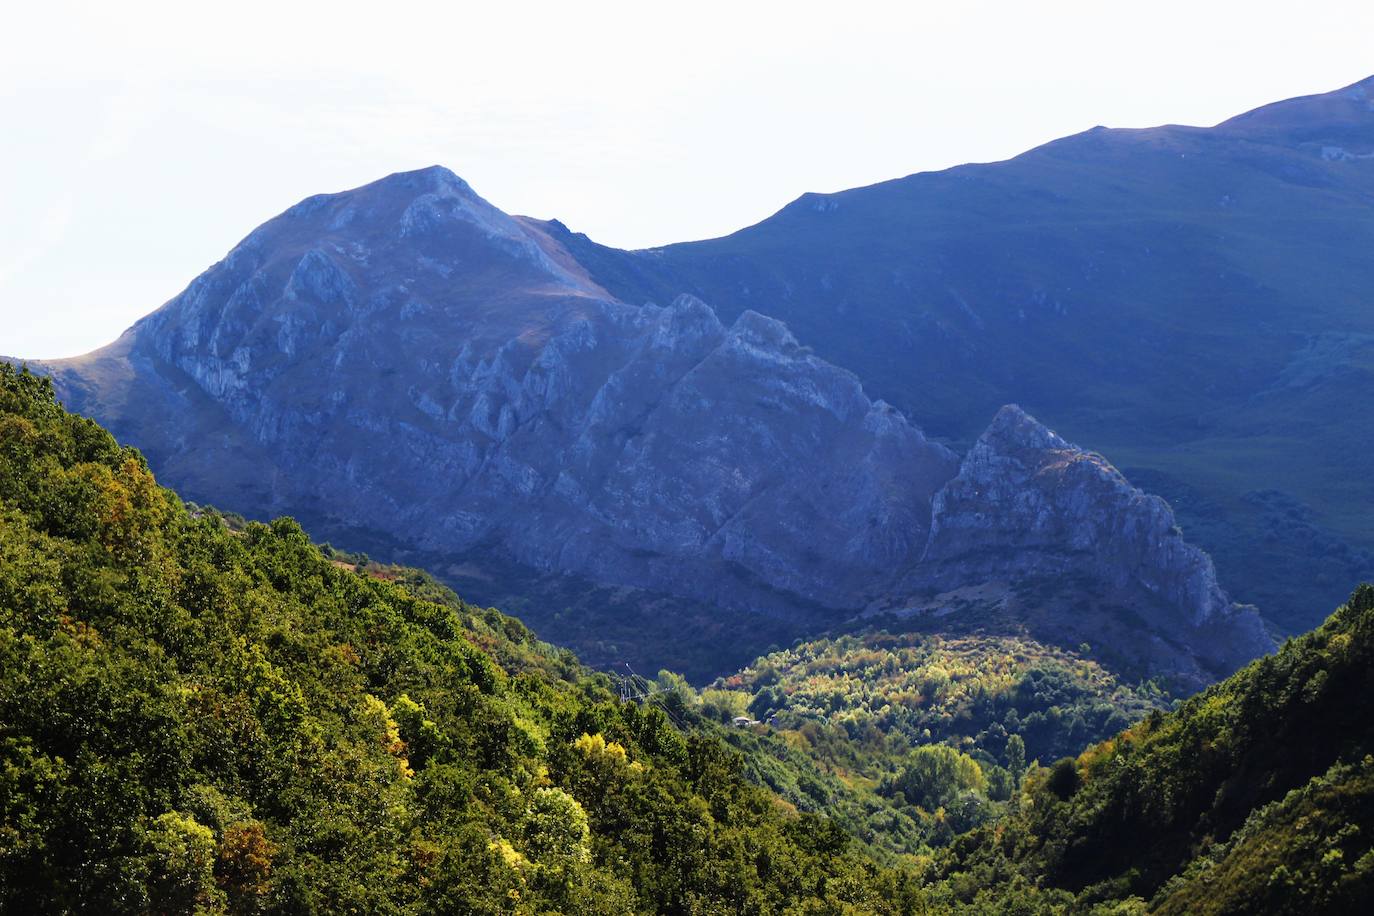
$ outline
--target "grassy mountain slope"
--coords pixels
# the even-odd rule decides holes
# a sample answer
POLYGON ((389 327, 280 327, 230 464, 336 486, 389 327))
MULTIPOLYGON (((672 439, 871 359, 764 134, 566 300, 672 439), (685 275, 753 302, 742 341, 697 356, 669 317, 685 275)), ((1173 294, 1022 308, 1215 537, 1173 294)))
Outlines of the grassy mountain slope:
POLYGON ((1293 632, 1309 629, 1360 580, 1374 576, 1374 524, 1364 508, 1374 497, 1374 427, 1348 409, 1374 394, 1374 334, 1369 251, 1374 244, 1374 88, 1373 78, 1333 93, 1277 103, 1210 128, 1092 129, 997 163, 966 165, 832 194, 803 196, 771 217, 727 237, 632 253, 606 249, 551 223, 551 230, 604 287, 631 302, 693 292, 728 316, 750 307, 784 320, 822 356, 859 374, 867 390, 901 408, 929 433, 966 443, 998 405, 1015 401, 1060 432, 1109 456, 1134 482, 1170 498, 1188 535, 1214 556, 1226 590, 1293 632))
POLYGON ((707 733, 678 731, 658 709, 619 702, 604 675, 591 676, 567 655, 536 644, 517 622, 440 597, 431 581, 394 581, 360 574, 321 553, 289 519, 232 530, 216 513, 192 512, 154 481, 141 458, 89 421, 63 412, 46 380, 0 366, 0 910, 18 912, 775 912, 805 906, 824 911, 910 912, 916 892, 910 877, 876 867, 828 820, 796 810, 743 780, 740 757, 707 733))

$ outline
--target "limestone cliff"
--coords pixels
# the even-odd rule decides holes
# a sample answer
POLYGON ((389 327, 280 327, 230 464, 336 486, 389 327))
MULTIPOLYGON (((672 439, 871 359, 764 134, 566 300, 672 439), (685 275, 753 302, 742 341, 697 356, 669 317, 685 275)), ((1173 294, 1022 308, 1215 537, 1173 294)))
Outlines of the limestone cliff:
POLYGON ((1232 668, 1273 648, 1255 609, 1232 604, 1218 584, 1211 558, 1185 540, 1166 501, 1133 487, 1104 457, 1070 444, 1014 405, 1004 406, 963 459, 958 474, 934 497, 930 541, 910 580, 911 586, 955 588, 993 579, 1084 577, 1096 585, 1098 597, 1129 602, 1136 596, 1151 598, 1159 616, 1154 622, 1161 630, 1183 635, 1196 651, 1218 668, 1232 668))
POLYGON ((666 306, 624 303, 608 294, 538 222, 506 216, 445 168, 395 175, 350 192, 312 197, 258 228, 178 296, 101 352, 47 365, 69 403, 145 449, 161 478, 191 497, 254 514, 295 513, 319 536, 444 558, 494 555, 540 575, 575 575, 601 585, 634 587, 705 603, 725 613, 818 614, 832 622, 910 592, 1072 572, 1115 600, 1141 600, 1162 610, 1144 629, 1184 625, 1206 653, 1232 666, 1268 647, 1256 617, 1231 609, 1204 554, 1184 542, 1164 501, 1139 493, 1102 459, 1073 448, 1014 408, 1005 408, 963 461, 886 404, 868 398, 854 374, 815 357, 778 321, 748 310, 726 325, 707 304, 685 295, 666 306))

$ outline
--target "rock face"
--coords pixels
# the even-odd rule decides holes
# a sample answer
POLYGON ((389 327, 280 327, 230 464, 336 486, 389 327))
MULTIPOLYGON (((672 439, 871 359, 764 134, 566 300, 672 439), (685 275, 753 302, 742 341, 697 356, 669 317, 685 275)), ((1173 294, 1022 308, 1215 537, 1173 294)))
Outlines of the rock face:
MULTIPOLYGON (((191 494, 237 508, 313 515, 315 506, 331 506, 343 523, 379 529, 403 543, 440 554, 496 545, 520 564, 780 614, 798 600, 833 607, 859 606, 875 583, 924 550, 932 497, 958 461, 886 405, 868 400, 854 376, 808 354, 780 322, 749 311, 725 327, 706 304, 684 295, 667 307, 626 305, 605 295, 539 233, 490 206, 452 173, 439 168, 390 177, 356 192, 310 198, 254 232, 178 297, 133 328, 112 352, 54 368, 79 406, 82 364, 121 359, 137 365, 145 385, 191 383, 211 409, 163 419, 161 436, 148 423, 137 440, 191 494), (270 457, 270 467, 238 468, 238 492, 225 486, 223 456, 203 452, 197 425, 220 427, 242 453, 270 457)), ((119 431, 123 418, 95 409, 119 431)))
POLYGON ((628 304, 608 294, 538 222, 506 216, 444 168, 395 175, 351 192, 312 197, 263 225, 183 292, 101 352, 48 365, 67 401, 143 448, 163 479, 193 498, 256 514, 295 513, 318 535, 449 557, 496 555, 540 574, 574 574, 598 584, 635 587, 715 605, 722 613, 821 614, 832 622, 904 591, 1073 571, 1115 596, 1144 596, 1189 630, 1240 634, 1232 662, 1266 650, 1256 616, 1235 611, 1218 588, 1207 556, 1183 542, 1163 501, 1134 491, 1104 460, 1072 448, 1015 408, 1005 408, 963 462, 883 402, 870 400, 854 375, 814 356, 780 322, 747 309, 727 325, 701 300, 680 295, 668 306, 628 304))
POLYGON ((1194 626, 1225 610, 1229 604, 1216 582, 1212 564, 1203 552, 1185 542, 1167 502, 1134 488, 1102 456, 1074 447, 1012 404, 1001 408, 990 426, 964 458, 957 476, 942 489, 934 501, 934 524, 922 562, 923 578, 951 579, 956 586, 980 575, 1005 575, 1010 569, 1043 576, 1090 569, 1095 577, 1119 590, 1137 585, 1188 611, 1194 626))
POLYGON ((972 443, 1001 404, 1016 401, 1084 443, 1121 450, 1175 506, 1186 530, 1216 559, 1222 581, 1289 633, 1310 630, 1360 582, 1374 577, 1374 527, 1350 506, 1374 504, 1374 428, 1349 406, 1374 400, 1374 217, 1374 76, 1337 91, 1272 104, 1211 127, 1093 128, 1000 162, 967 164, 834 193, 804 195, 772 216, 725 237, 628 252, 600 246, 553 223, 548 227, 610 292, 630 302, 691 291, 728 319, 751 307, 781 319, 822 357, 856 372, 870 394, 890 402, 930 434, 972 443), (1267 490, 1298 513, 1255 511, 1267 490), (1242 461, 1245 473, 1215 472, 1242 461))
POLYGON ((1212 561, 1203 551, 1185 541, 1169 505, 1158 496, 1142 493, 1100 455, 1073 446, 1014 405, 1006 405, 963 459, 958 473, 933 499, 933 519, 927 548, 912 578, 911 585, 956 588, 991 579, 1042 578, 1085 575, 1096 584, 1100 597, 1130 601, 1133 595, 1149 595, 1165 617, 1157 622, 1182 632, 1191 632, 1194 649, 1218 668, 1232 668, 1273 648, 1255 609, 1233 605, 1218 585, 1212 561), (1213 630, 1228 634, 1219 641, 1212 637, 1213 630))

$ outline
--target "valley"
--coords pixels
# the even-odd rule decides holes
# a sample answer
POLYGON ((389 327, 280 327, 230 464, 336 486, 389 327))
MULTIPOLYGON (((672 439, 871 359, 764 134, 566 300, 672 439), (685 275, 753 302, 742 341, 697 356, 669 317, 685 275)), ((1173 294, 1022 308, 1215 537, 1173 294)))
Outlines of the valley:
POLYGON ((671 672, 619 682, 534 637, 517 619, 466 604, 428 575, 314 547, 294 521, 252 522, 186 504, 156 484, 139 454, 58 405, 48 379, 0 366, 0 808, 11 831, 0 848, 0 907, 61 911, 75 901, 114 913, 159 908, 232 912, 326 909, 605 913, 676 909, 686 899, 706 909, 777 912, 800 905, 878 913, 1029 911, 1253 912, 1259 886, 1264 911, 1284 912, 1300 900, 1323 911, 1347 911, 1370 892, 1374 854, 1358 828, 1372 812, 1368 764, 1374 745, 1364 713, 1374 650, 1374 591, 1364 586, 1322 626, 1178 706, 1154 684, 1125 685, 1092 661, 1024 639, 868 633, 781 649, 700 693, 671 672))
POLYGON ((72 913, 991 913, 1062 914, 1358 912, 1374 895, 1374 609, 1370 383, 1374 360, 1374 77, 1336 91, 1274 103, 1209 127, 1095 128, 1014 156, 796 200, 765 220, 723 237, 632 251, 605 247, 562 223, 502 212, 447 167, 430 166, 304 199, 261 224, 179 293, 102 349, 64 360, 0 359, 0 911, 72 913))

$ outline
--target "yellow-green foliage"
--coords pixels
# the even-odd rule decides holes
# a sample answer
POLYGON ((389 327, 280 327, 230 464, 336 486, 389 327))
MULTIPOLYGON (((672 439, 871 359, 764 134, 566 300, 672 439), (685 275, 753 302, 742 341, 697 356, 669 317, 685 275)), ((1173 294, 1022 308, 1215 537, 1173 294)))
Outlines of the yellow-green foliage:
POLYGON ((627 764, 627 753, 624 746, 614 741, 607 741, 602 734, 591 735, 584 733, 574 743, 574 747, 579 751, 591 762, 613 766, 622 766, 627 764))
POLYGON ((959 796, 965 793, 985 793, 987 786, 986 776, 975 760, 945 745, 925 745, 912 752, 891 784, 891 791, 903 793, 908 802, 932 811, 946 807, 957 802, 959 796))
MULTIPOLYGON (((736 692, 756 717, 770 718, 773 728, 797 733, 838 768, 861 765, 850 751, 855 746, 898 751, 934 741, 983 752, 990 761, 1004 756, 1008 735, 1021 735, 1031 759, 1054 759, 1118 731, 1167 700, 1152 684, 1126 686, 1095 662, 1027 638, 874 632, 809 642, 764 657, 737 675, 716 682, 715 689, 736 692)), ((713 700, 716 709, 729 706, 718 698, 713 700)))
POLYGON ((849 837, 821 817, 792 812, 742 778, 740 757, 708 733, 678 731, 660 709, 620 703, 605 676, 586 673, 568 654, 540 645, 517 620, 468 606, 421 574, 325 557, 292 520, 230 524, 216 512, 187 506, 155 483, 140 455, 56 404, 48 381, 0 366, 0 912, 159 912, 550 913, 858 911, 913 912, 919 900, 913 876, 879 868, 850 848, 849 837))
POLYGON ((699 714, 724 723, 745 714, 763 721, 763 726, 729 729, 725 738, 746 753, 746 770, 755 781, 770 786, 799 810, 824 811, 862 839, 878 856, 916 862, 964 830, 997 816, 1032 756, 1050 760, 1110 734, 1168 700, 1150 683, 1128 688, 1094 662, 1026 638, 999 636, 966 637, 870 632, 802 643, 759 659, 746 669, 700 692, 699 714), (897 788, 916 748, 942 744, 978 771, 935 802, 897 788))

